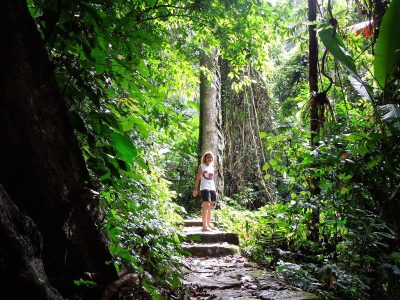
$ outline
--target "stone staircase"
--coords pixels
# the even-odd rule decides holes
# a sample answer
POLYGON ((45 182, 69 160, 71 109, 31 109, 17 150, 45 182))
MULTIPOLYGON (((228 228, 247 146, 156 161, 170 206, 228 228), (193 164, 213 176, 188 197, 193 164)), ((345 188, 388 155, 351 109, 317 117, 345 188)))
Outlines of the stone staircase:
POLYGON ((191 253, 191 257, 185 258, 183 272, 185 274, 183 282, 188 289, 190 296, 188 299, 218 299, 227 300, 238 299, 299 300, 318 300, 319 297, 303 291, 298 288, 287 285, 283 280, 266 271, 239 255, 239 240, 236 234, 220 230, 201 232, 202 224, 201 220, 186 220, 184 230, 186 234, 186 242, 182 247, 191 253))
POLYGON ((184 220, 184 231, 186 235, 186 241, 183 245, 184 249, 191 253, 192 256, 201 257, 217 257, 231 255, 239 254, 239 240, 237 235, 233 233, 225 232, 219 229, 211 231, 202 232, 202 221, 199 219, 184 220))

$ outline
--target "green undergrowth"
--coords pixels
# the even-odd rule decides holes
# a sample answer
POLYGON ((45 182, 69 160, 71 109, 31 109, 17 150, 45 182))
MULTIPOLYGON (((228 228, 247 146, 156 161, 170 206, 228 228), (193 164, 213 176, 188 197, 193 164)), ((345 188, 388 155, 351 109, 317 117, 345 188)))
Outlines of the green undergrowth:
POLYGON ((111 241, 110 249, 114 259, 113 263, 118 272, 127 271, 139 276, 139 281, 135 288, 121 292, 127 297, 133 296, 137 299, 149 297, 153 299, 174 299, 174 294, 177 298, 182 288, 181 259, 183 255, 180 245, 183 239, 179 225, 183 222, 180 214, 184 213, 183 208, 175 204, 172 200, 174 193, 169 191, 169 183, 161 177, 161 171, 150 168, 149 172, 143 172, 143 182, 145 185, 143 191, 134 193, 128 190, 118 190, 106 189, 100 193, 106 213, 106 223, 104 227, 107 231, 111 241))
POLYGON ((267 205, 255 211, 250 211, 240 207, 235 200, 227 198, 221 205, 220 209, 215 211, 215 217, 221 226, 239 235, 242 254, 250 258, 269 270, 275 271, 284 276, 288 283, 319 295, 324 299, 366 299, 377 296, 383 299, 395 299, 399 296, 400 252, 389 252, 389 244, 394 238, 394 233, 381 221, 379 217, 365 210, 349 207, 341 214, 330 214, 328 209, 321 217, 321 223, 319 229, 320 236, 317 242, 309 241, 310 229, 311 208, 303 205, 298 201, 290 201, 267 205))

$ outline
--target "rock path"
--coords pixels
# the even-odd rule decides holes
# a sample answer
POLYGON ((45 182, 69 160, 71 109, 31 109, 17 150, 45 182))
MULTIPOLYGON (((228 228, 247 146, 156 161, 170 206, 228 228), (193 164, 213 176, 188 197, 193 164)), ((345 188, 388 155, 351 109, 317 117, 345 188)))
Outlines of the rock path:
POLYGON ((255 264, 238 254, 238 239, 236 235, 218 230, 219 231, 205 232, 201 231, 201 222, 190 220, 185 223, 185 231, 187 235, 188 241, 197 241, 184 244, 184 248, 192 253, 192 257, 186 258, 185 263, 188 268, 184 270, 184 283, 188 288, 190 292, 190 299, 202 300, 215 299, 255 299, 276 300, 280 299, 293 300, 304 300, 319 299, 319 298, 298 288, 292 287, 284 283, 283 279, 261 269, 255 264))

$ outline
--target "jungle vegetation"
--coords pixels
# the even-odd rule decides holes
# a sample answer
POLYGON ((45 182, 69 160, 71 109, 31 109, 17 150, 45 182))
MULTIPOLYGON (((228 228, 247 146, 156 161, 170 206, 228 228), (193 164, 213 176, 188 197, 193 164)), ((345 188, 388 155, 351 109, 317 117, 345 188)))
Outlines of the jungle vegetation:
POLYGON ((0 250, 1 294, 10 299, 27 297, 45 299, 90 299, 118 297, 122 299, 180 299, 186 292, 181 282, 182 232, 179 226, 184 218, 199 212, 199 203, 191 196, 199 155, 210 147, 217 154, 219 203, 215 213, 218 225, 240 234, 242 253, 266 269, 281 274, 290 283, 328 299, 400 299, 400 24, 400 0, 112 0, 5 0, 0 15, 0 230, 0 250))

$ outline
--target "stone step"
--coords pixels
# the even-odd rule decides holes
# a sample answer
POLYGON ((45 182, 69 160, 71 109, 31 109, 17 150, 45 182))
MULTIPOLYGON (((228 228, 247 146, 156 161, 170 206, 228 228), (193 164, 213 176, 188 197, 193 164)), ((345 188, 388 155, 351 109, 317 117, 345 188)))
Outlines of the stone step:
POLYGON ((239 253, 239 248, 238 246, 226 243, 199 244, 196 243, 192 244, 187 243, 183 243, 182 245, 183 249, 184 249, 191 253, 192 256, 203 257, 217 257, 230 255, 234 255, 239 253))
POLYGON ((198 243, 207 243, 205 244, 214 243, 221 243, 225 242, 234 245, 239 245, 239 239, 236 233, 224 232, 219 230, 213 231, 207 231, 203 232, 201 227, 197 227, 191 226, 193 227, 185 227, 184 231, 186 235, 186 241, 188 242, 192 241, 198 243))
POLYGON ((185 227, 198 226, 202 226, 202 220, 200 219, 186 219, 188 220, 184 220, 184 225, 185 227))

